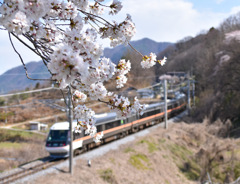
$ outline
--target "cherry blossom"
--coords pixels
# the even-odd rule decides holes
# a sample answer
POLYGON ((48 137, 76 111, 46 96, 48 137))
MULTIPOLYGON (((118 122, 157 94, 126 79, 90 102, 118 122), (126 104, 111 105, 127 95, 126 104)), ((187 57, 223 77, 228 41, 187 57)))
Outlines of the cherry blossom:
POLYGON ((121 11, 122 7, 123 7, 121 2, 118 0, 113 0, 112 4, 110 5, 111 11, 108 13, 113 15, 116 14, 120 11, 121 11))
MULTIPOLYGON (((136 97, 132 103, 128 98, 119 96, 108 91, 104 84, 111 79, 115 79, 117 88, 123 87, 127 81, 127 75, 130 71, 131 67, 131 62, 122 59, 116 65, 108 58, 103 57, 103 48, 98 39, 110 39, 110 46, 114 47, 121 44, 130 45, 130 41, 137 31, 130 15, 120 22, 106 20, 102 15, 106 12, 114 16, 123 8, 122 3, 118 0, 114 0, 110 3, 103 0, 97 0, 93 1, 85 0, 70 0, 66 1, 54 0, 3 0, 0 4, 0 29, 9 31, 10 36, 14 36, 32 51, 42 58, 44 64, 45 64, 52 76, 52 80, 56 81, 61 89, 68 87, 77 90, 72 94, 72 98, 76 106, 74 109, 74 116, 79 121, 75 131, 85 130, 85 133, 90 134, 98 143, 104 134, 97 134, 97 130, 95 124, 94 111, 88 108, 84 105, 80 105, 76 103, 84 103, 88 99, 100 101, 107 104, 113 111, 117 112, 118 116, 123 118, 133 113, 143 114, 145 106, 140 104, 136 97), (28 42, 22 39, 23 36, 28 42)), ((150 52, 150 56, 142 56, 143 60, 141 64, 143 68, 149 68, 153 66, 158 62, 160 65, 164 65, 166 61, 165 57, 161 60, 157 60, 156 54, 150 52)), ((20 58, 23 65, 24 61, 20 58)))
POLYGON ((116 78, 117 85, 116 88, 120 88, 124 86, 124 85, 127 81, 127 77, 125 75, 130 71, 131 67, 131 65, 130 61, 127 61, 126 63, 125 59, 121 59, 123 60, 120 60, 117 66, 116 75, 117 75, 116 78))
POLYGON ((95 135, 96 136, 92 139, 96 142, 94 143, 102 142, 99 140, 101 140, 103 136, 103 132, 100 133, 95 135))
POLYGON ((87 95, 77 90, 73 93, 73 100, 77 102, 85 102, 87 98, 87 95))

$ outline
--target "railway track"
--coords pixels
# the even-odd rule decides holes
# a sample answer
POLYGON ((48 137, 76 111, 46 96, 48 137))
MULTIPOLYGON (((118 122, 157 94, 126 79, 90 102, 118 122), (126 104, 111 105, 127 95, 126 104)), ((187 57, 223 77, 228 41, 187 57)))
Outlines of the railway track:
MULTIPOLYGON (((42 159, 41 163, 39 160, 35 162, 37 163, 32 162, 23 166, 20 167, 21 170, 8 175, 4 176, 0 178, 0 184, 6 184, 11 183, 20 179, 46 169, 58 164, 65 161, 65 159, 54 159, 50 157, 47 157, 42 159)), ((120 138, 116 138, 107 142, 102 143, 102 145, 108 144, 109 143, 115 140, 121 138, 119 137, 120 138)), ((98 146, 89 149, 89 151, 92 150, 96 148, 98 148, 98 146)), ((143 128, 143 130, 151 127, 153 126, 148 126, 150 127, 143 128)), ((80 153, 81 154, 88 151, 86 150, 80 153)), ((180 114, 184 114, 184 111, 183 113, 180 114)), ((141 131, 140 128, 139 131, 141 131)), ((160 124, 162 124, 161 122, 160 124)), ((134 132, 133 134, 135 134, 134 132)), ((114 137, 116 137, 115 135, 114 137)))
POLYGON ((23 167, 22 170, 15 172, 6 176, 0 178, 0 184, 8 184, 13 182, 22 178, 33 174, 40 171, 48 168, 54 165, 59 164, 59 163, 65 161, 63 160, 59 160, 53 159, 49 157, 47 157, 44 159, 46 160, 41 163, 35 164, 34 163, 28 164, 30 166, 23 167))

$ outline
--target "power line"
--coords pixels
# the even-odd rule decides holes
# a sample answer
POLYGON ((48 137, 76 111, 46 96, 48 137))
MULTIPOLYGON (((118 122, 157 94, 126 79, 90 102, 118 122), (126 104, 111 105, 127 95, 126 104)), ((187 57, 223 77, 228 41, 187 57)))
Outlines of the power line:
MULTIPOLYGON (((15 74, 17 73, 13 74, 5 74, 7 73, 0 75, 0 77, 3 76, 13 76, 26 75, 25 73, 21 73, 15 74)), ((46 75, 46 74, 50 75, 50 73, 46 72, 42 73, 27 73, 33 75, 41 74, 46 75)))
POLYGON ((58 89, 60 88, 51 87, 47 87, 49 88, 45 88, 34 90, 22 92, 14 93, 4 95, 0 95, 0 97, 7 97, 17 95, 26 94, 38 92, 45 91, 53 89, 58 89))

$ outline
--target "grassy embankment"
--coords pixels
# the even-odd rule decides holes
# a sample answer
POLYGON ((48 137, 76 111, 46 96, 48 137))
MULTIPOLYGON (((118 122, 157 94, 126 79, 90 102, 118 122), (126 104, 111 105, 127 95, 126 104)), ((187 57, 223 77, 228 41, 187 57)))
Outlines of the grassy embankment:
POLYGON ((0 129, 0 172, 4 171, 4 170, 16 167, 21 164, 34 160, 47 155, 47 153, 44 149, 44 145, 46 137, 46 136, 38 134, 36 134, 32 132, 18 131, 14 130, 0 129))

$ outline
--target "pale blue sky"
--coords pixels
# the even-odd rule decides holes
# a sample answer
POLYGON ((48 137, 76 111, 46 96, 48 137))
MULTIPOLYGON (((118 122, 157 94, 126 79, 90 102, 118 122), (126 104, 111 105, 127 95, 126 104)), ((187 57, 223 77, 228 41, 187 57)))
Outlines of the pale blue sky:
POLYGON ((228 13, 231 8, 233 7, 240 6, 240 1, 238 0, 189 0, 189 2, 193 3, 193 8, 197 9, 199 11, 210 11, 215 12, 228 13))
MULTIPOLYGON (((127 13, 131 14, 137 28, 137 33, 132 40, 136 40, 147 37, 159 42, 162 41, 176 42, 187 36, 195 36, 202 31, 207 30, 212 27, 217 27, 223 20, 240 11, 240 0, 146 0, 122 0, 123 4, 123 8, 121 13, 115 18, 119 21, 124 19, 127 13)), ((20 65, 20 60, 10 45, 7 34, 0 30, 0 75, 10 68, 20 65)), ((41 60, 30 51, 19 44, 16 43, 17 48, 22 54, 23 59, 26 63, 32 61, 37 61, 41 60)), ((107 17, 112 21, 115 17, 107 17)), ((106 46, 106 41, 102 43, 106 46)))

